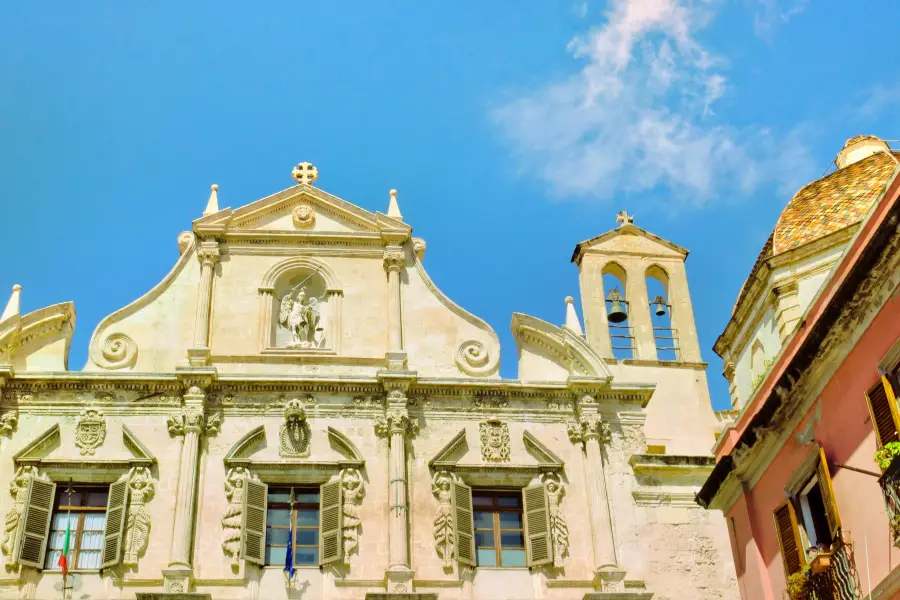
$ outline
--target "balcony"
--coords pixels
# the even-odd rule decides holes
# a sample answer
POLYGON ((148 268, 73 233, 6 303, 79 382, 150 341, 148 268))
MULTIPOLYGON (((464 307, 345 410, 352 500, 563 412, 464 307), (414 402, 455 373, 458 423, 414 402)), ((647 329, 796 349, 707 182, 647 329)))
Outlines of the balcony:
POLYGON ((788 592, 791 600, 860 600, 862 596, 855 564, 852 544, 845 534, 841 531, 836 542, 832 544, 829 552, 820 553, 810 558, 810 567, 806 567, 804 571, 793 576, 788 592))
POLYGON ((879 479, 879 483, 882 489, 887 511, 892 539, 895 545, 900 544, 900 456, 895 456, 890 465, 879 479))

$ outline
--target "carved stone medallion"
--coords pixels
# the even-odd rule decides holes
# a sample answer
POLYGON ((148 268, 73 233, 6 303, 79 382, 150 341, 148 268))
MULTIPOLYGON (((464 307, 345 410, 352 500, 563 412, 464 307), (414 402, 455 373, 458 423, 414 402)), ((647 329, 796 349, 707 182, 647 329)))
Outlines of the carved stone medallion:
POLYGON ((82 455, 93 455, 98 447, 103 444, 106 436, 106 422, 104 417, 102 411, 92 408, 87 408, 82 411, 76 421, 76 437, 75 442, 82 455))
POLYGON ((483 460, 491 462, 508 462, 510 459, 510 438, 507 424, 495 419, 491 419, 480 423, 480 432, 483 460))
POLYGON ((285 405, 284 414, 285 421, 281 424, 279 454, 284 457, 305 457, 309 455, 310 427, 306 419, 304 406, 300 399, 292 399, 285 405))
POLYGON ((299 228, 307 228, 314 225, 316 216, 313 207, 307 204, 300 204, 292 209, 292 219, 295 226, 299 228))

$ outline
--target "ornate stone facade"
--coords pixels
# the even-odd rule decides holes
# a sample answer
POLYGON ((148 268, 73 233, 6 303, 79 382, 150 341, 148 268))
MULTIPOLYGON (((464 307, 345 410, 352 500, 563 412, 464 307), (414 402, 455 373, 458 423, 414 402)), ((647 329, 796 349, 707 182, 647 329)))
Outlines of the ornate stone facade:
MULTIPOLYGON (((45 566, 47 550, 39 531, 27 542, 29 556, 19 560, 24 516, 51 518, 54 489, 108 490, 102 571, 75 569, 79 595, 117 600, 187 593, 225 600, 277 598, 547 599, 596 598, 613 591, 630 599, 712 600, 736 598, 722 518, 687 505, 696 481, 696 467, 654 469, 647 445, 663 446, 672 465, 695 463, 707 454, 718 425, 707 402, 701 362, 612 361, 597 337, 593 297, 603 291, 592 262, 599 256, 650 257, 672 271, 674 295, 683 254, 630 223, 579 246, 583 306, 592 319, 581 336, 572 304, 564 328, 529 315, 513 315, 517 379, 500 378, 500 340, 492 327, 442 294, 422 265, 425 246, 403 219, 394 192, 386 213, 372 213, 317 189, 318 170, 302 162, 290 173, 298 185, 243 207, 219 210, 216 197, 180 241, 175 267, 148 294, 100 321, 91 339, 85 371, 64 370, 73 315, 70 304, 42 314, 58 325, 41 329, 38 317, 16 315, 25 346, 0 339, 0 424, 0 480, 10 482, 10 497, 0 502, 4 527, 0 599, 58 597, 62 574, 45 566), (525 547, 509 554, 499 545, 501 512, 504 524, 521 523, 525 547), (484 505, 486 495, 497 492, 509 513, 484 505), (288 539, 292 541, 294 577, 284 575, 288 539), (721 548, 721 554, 694 555, 692 548, 721 548), (52 372, 27 369, 28 364, 58 365, 52 372)), ((681 298, 679 315, 692 318, 688 298, 681 298)), ((685 348, 694 343, 685 328, 685 348)))

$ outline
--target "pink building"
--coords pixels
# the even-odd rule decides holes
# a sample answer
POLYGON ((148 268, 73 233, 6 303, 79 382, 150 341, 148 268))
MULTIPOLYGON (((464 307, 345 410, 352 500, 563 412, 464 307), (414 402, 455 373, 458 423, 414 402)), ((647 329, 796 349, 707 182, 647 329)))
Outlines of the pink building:
POLYGON ((900 367, 900 166, 897 155, 879 138, 860 136, 849 140, 837 158, 837 171, 801 189, 787 206, 742 290, 732 318, 715 347, 725 360, 737 417, 716 443, 716 466, 696 497, 705 508, 722 510, 727 518, 741 594, 745 600, 796 598, 900 598, 900 457, 900 416, 895 395, 900 367))

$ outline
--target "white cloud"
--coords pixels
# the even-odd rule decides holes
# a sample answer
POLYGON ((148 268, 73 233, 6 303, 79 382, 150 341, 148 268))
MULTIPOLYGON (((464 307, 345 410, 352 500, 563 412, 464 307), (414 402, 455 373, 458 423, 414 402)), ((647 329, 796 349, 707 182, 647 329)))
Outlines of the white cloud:
POLYGON ((716 6, 712 0, 611 0, 605 22, 569 42, 570 52, 584 63, 579 73, 517 98, 493 112, 492 117, 513 148, 524 169, 538 174, 558 195, 606 197, 622 191, 640 192, 663 186, 691 204, 702 204, 721 192, 748 194, 762 184, 793 175, 783 173, 779 165, 788 160, 794 165, 810 160, 806 148, 795 138, 784 140, 765 128, 739 128, 716 121, 713 106, 730 88, 722 71, 727 61, 704 48, 696 39, 696 33, 711 21, 716 6))
POLYGON ((861 97, 860 102, 856 109, 858 116, 868 120, 882 116, 888 110, 896 110, 896 106, 900 103, 900 84, 887 85, 881 84, 876 84, 871 88, 861 97))
POLYGON ((795 16, 804 11, 809 0, 752 0, 755 6, 754 23, 754 31, 760 37, 766 40, 771 40, 774 30, 778 27, 785 24, 795 16))

